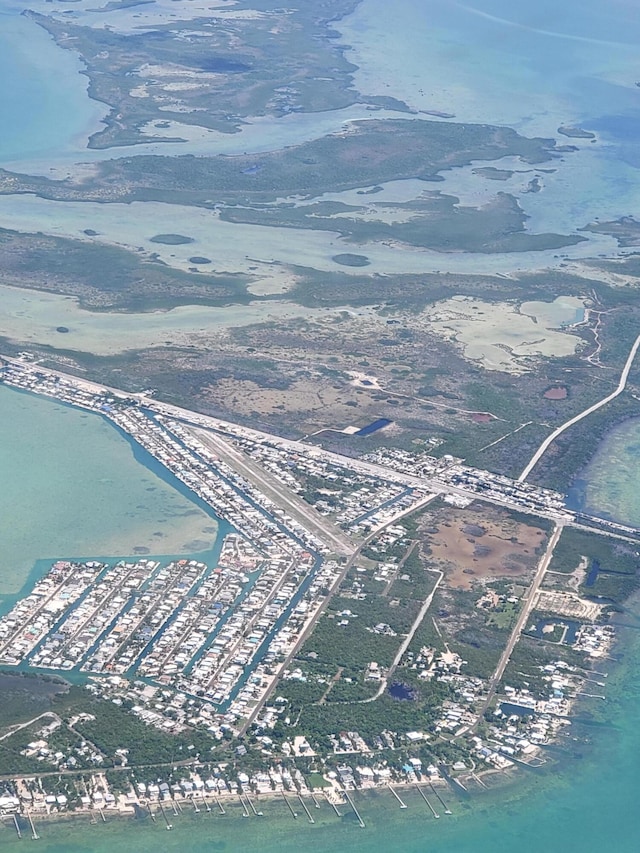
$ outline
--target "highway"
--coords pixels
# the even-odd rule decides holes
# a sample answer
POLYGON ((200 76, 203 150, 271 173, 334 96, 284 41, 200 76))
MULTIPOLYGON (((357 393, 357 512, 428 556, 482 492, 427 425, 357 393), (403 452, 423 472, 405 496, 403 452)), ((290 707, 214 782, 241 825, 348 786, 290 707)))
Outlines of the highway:
MULTIPOLYGON (((108 393, 122 400, 132 400, 156 415, 171 417, 186 426, 208 431, 212 440, 217 436, 224 442, 225 452, 237 454, 229 464, 236 466, 241 458, 246 466, 248 460, 246 455, 231 445, 234 438, 243 438, 268 445, 285 453, 290 452, 338 466, 363 475, 401 484, 406 487, 427 490, 434 495, 457 495, 470 501, 478 500, 587 530, 595 534, 613 536, 635 543, 634 530, 626 526, 594 518, 595 527, 588 527, 589 517, 576 518, 570 510, 541 506, 528 506, 525 500, 515 500, 511 494, 500 494, 494 489, 492 494, 475 489, 468 484, 454 484, 447 481, 440 471, 431 476, 395 470, 384 465, 342 455, 299 440, 285 438, 153 399, 146 393, 130 393, 19 359, 0 355, 1 359, 25 372, 33 371, 62 379, 89 393, 108 393)), ((616 391, 573 418, 554 431, 543 443, 516 482, 510 481, 512 486, 522 484, 549 446, 563 431, 616 397, 624 390, 631 367, 640 344, 640 334, 630 351, 616 391)), ((355 544, 334 526, 323 528, 339 553, 351 553, 355 544)), ((295 517, 300 518, 302 514, 310 522, 324 526, 325 521, 313 509, 309 516, 298 503, 295 517)), ((274 481, 268 495, 273 499, 274 489, 280 503, 283 497, 284 487, 274 481)), ((256 483, 257 471, 262 475, 267 474, 252 461, 251 482, 256 483)), ((476 472, 490 478, 490 472, 476 472)), ((243 473, 248 477, 248 469, 244 468, 243 473)))
POLYGON ((594 404, 563 424, 547 437, 518 478, 517 482, 524 482, 552 443, 565 431, 578 422, 607 404, 621 394, 625 389, 631 368, 640 344, 640 334, 634 342, 626 361, 616 390, 606 397, 594 404))
MULTIPOLYGON (((529 588, 522 600, 520 613, 488 684, 487 696, 478 715, 480 720, 493 699, 519 639, 529 619, 564 526, 569 525, 604 535, 626 538, 635 530, 611 523, 612 530, 592 529, 579 522, 590 518, 569 512, 562 504, 562 496, 523 482, 553 441, 566 429, 605 405, 624 391, 640 342, 639 334, 629 353, 616 390, 560 426, 545 440, 517 480, 455 464, 443 468, 427 467, 430 476, 413 474, 413 463, 397 470, 382 464, 373 463, 326 451, 321 447, 255 430, 155 400, 145 393, 136 395, 108 388, 109 396, 123 400, 123 405, 113 405, 113 399, 87 399, 78 389, 88 390, 92 394, 104 392, 105 386, 15 359, 5 359, 27 373, 56 376, 68 383, 43 381, 33 390, 97 412, 108 411, 107 416, 136 436, 136 424, 147 419, 159 435, 165 435, 167 446, 173 446, 165 434, 172 429, 165 419, 179 421, 187 442, 189 432, 207 449, 263 495, 298 524, 344 558, 327 594, 323 592, 323 598, 277 673, 288 665, 302 646, 345 576, 369 541, 405 516, 415 512, 440 495, 483 501, 553 521, 554 526, 529 588), (298 458, 302 456, 365 475, 419 489, 419 500, 382 522, 364 538, 350 536, 329 519, 324 517, 237 445, 238 440, 245 446, 253 441, 278 451, 283 467, 290 457, 298 458)), ((442 573, 403 641, 377 695, 381 694, 427 612, 442 577, 442 573)), ((277 683, 275 679, 255 706, 242 732, 254 720, 277 683)), ((12 382, 20 388, 23 375, 16 370, 12 382)), ((170 454, 166 466, 178 464, 170 454)), ((5 373, 6 381, 10 382, 9 369, 5 373)), ((278 458, 270 450, 269 457, 278 458)))

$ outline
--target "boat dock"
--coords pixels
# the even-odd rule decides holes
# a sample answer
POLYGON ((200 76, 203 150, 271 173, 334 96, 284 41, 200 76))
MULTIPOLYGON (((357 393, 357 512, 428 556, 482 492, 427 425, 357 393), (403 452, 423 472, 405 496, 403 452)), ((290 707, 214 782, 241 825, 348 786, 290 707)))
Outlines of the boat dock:
POLYGON ((429 808, 432 814, 435 819, 439 819, 440 816, 435 810, 418 783, 414 783, 420 795, 423 799, 429 808))
POLYGON ((431 782, 429 784, 432 791, 442 805, 445 815, 451 815, 452 813, 435 788, 431 782))
POLYGON ((253 812, 255 816, 263 816, 263 812, 261 811, 257 811, 254 806, 253 803, 248 795, 246 795, 246 799, 253 812))
POLYGON ((339 811, 337 806, 335 802, 331 799, 325 795, 327 800, 332 807, 336 814, 338 818, 342 817, 341 813, 339 811))
POLYGON ((298 793, 297 797, 308 818, 309 822, 314 825, 315 821, 308 809, 300 793, 298 793))
POLYGON ((398 794, 393 788, 389 782, 387 786, 389 790, 393 795, 398 802, 399 802, 400 806, 401 809, 405 809, 408 807, 407 806, 403 801, 398 794))
POLYGON ((297 819, 298 816, 289 802, 284 792, 282 792, 282 794, 283 798, 289 809, 294 819, 297 819))
POLYGON ((343 793, 347 801, 351 807, 358 821, 361 828, 365 828, 365 824, 363 820, 347 790, 343 788, 343 793))
POLYGON ((32 840, 38 840, 40 837, 36 831, 33 820, 30 813, 28 812, 27 811, 27 815, 29 823, 31 828, 32 834, 32 840))
POLYGON ((173 826, 169 821, 166 813, 162 804, 163 803, 159 803, 159 806, 162 814, 165 821, 167 831, 168 830, 172 830, 173 826))

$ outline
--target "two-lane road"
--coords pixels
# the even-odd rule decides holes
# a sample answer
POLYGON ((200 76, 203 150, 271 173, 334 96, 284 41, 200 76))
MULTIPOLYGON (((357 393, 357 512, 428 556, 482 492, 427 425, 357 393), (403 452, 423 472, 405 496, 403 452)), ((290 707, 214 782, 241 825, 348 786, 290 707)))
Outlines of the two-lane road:
POLYGON ((559 521, 556 525, 541 559, 530 587, 523 599, 522 609, 495 670, 489 681, 489 691, 482 708, 478 715, 478 719, 482 718, 484 712, 489 705, 503 676, 512 654, 537 599, 537 594, 547 571, 564 526, 563 522, 559 521))

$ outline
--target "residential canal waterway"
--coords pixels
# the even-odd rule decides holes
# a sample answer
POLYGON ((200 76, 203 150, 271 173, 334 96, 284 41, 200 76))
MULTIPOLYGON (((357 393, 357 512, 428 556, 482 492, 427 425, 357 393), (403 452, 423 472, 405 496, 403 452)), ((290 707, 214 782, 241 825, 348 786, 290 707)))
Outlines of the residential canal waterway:
MULTIPOLYGON (((162 821, 107 818, 107 822, 91 825, 87 816, 70 823, 37 821, 40 853, 158 853, 210 853, 215 850, 230 853, 334 853, 346 850, 358 853, 488 853, 584 851, 590 853, 611 848, 616 853, 635 853, 638 845, 637 798, 637 768, 640 761, 640 737, 637 724, 637 706, 640 696, 640 635, 634 628, 621 631, 625 650, 622 663, 608 679, 607 700, 581 710, 586 724, 576 723, 556 754, 559 763, 551 770, 521 771, 520 783, 460 797, 449 790, 440 792, 453 814, 435 821, 417 791, 400 790, 407 808, 402 811, 389 791, 353 795, 366 827, 361 829, 347 807, 340 807, 341 818, 320 797, 321 809, 311 809, 315 822, 311 827, 302 811, 294 821, 283 800, 259 801, 265 816, 242 819, 241 804, 225 806, 226 815, 202 810, 197 815, 188 809, 173 819, 173 831, 167 832, 162 821), (576 734, 592 738, 591 745, 572 741, 576 734)), ((12 823, 0 830, 0 844, 7 853, 16 853, 29 841, 18 840, 12 823)), ((636 603, 625 621, 639 623, 640 607, 636 603)))

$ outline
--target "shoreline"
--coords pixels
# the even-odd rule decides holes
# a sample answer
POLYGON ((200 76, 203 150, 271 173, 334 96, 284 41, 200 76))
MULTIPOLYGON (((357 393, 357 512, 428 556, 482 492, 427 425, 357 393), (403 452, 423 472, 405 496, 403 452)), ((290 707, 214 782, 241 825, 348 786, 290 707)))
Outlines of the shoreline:
MULTIPOLYGON (((318 808, 314 801, 318 800, 322 805, 344 807, 349 811, 349 803, 344 794, 345 790, 350 796, 367 797, 378 794, 387 794, 392 798, 394 790, 406 794, 422 789, 432 789, 436 797, 440 794, 445 798, 447 792, 456 797, 467 796, 464 787, 459 785, 459 791, 442 777, 411 781, 395 780, 391 783, 386 782, 376 783, 349 789, 342 789, 331 785, 321 788, 308 788, 299 790, 249 791, 229 791, 212 794, 207 791, 204 796, 173 796, 169 799, 162 798, 129 800, 120 794, 115 805, 85 806, 71 810, 45 812, 41 810, 27 809, 0 815, 0 822, 10 827, 14 813, 25 820, 32 818, 35 823, 51 824, 77 822, 83 819, 92 818, 97 813, 103 813, 106 818, 125 820, 139 820, 152 816, 162 818, 163 808, 168 811, 176 808, 183 812, 184 807, 198 806, 197 811, 220 811, 219 802, 224 808, 246 810, 243 800, 256 804, 274 804, 280 802, 283 796, 308 801, 318 808)), ((485 786, 488 792, 510 787, 518 781, 513 775, 513 768, 502 770, 488 768, 476 774, 481 780, 487 777, 503 779, 502 785, 485 786)))

